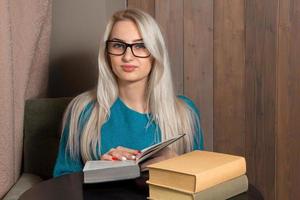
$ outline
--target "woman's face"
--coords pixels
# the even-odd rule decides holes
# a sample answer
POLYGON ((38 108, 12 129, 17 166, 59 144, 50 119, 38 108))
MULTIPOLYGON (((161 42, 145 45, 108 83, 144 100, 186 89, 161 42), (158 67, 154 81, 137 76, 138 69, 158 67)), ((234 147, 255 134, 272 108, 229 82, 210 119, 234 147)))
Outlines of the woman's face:
POLYGON ((143 44, 143 39, 135 23, 129 20, 123 20, 115 23, 112 29, 110 36, 109 41, 113 41, 108 43, 108 49, 110 61, 113 73, 116 75, 119 84, 126 84, 136 82, 147 82, 148 76, 151 70, 152 62, 152 58, 150 54, 143 44), (126 44, 136 44, 132 48, 128 47, 126 48, 126 44), (125 53, 122 55, 113 55, 110 53, 120 54, 126 49, 125 53), (145 58, 135 57, 140 56, 145 58))

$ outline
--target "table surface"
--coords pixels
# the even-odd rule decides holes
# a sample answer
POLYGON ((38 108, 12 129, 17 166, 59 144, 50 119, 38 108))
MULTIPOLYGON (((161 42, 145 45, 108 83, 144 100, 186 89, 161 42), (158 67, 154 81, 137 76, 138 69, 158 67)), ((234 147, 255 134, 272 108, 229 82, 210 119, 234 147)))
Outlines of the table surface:
MULTIPOLYGON (((147 199, 148 193, 148 187, 143 187, 134 180, 130 180, 111 182, 107 183, 89 184, 83 184, 83 173, 75 173, 58 177, 44 181, 36 185, 29 190, 24 193, 20 198, 20 200, 39 200, 41 199, 46 200, 50 199, 61 200, 59 199, 66 200, 70 199, 75 200, 107 200, 143 200, 147 199)), ((232 198, 229 200, 253 200, 245 193, 232 198)))

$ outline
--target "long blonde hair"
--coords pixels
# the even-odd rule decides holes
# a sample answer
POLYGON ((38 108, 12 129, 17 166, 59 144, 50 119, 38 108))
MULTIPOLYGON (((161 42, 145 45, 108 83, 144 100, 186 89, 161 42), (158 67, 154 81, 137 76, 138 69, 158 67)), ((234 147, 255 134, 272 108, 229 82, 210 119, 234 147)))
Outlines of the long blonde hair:
POLYGON ((137 9, 127 9, 116 12, 109 21, 106 28, 103 39, 100 45, 98 61, 99 74, 97 88, 94 90, 88 91, 74 98, 67 108, 63 123, 63 128, 70 117, 70 122, 69 135, 67 145, 67 150, 73 158, 80 156, 84 162, 94 159, 99 158, 101 154, 100 150, 101 142, 101 127, 110 118, 110 108, 118 97, 118 87, 117 82, 109 64, 105 48, 106 48, 105 42, 109 39, 110 34, 114 24, 119 21, 126 20, 130 20, 135 23, 142 36, 144 43, 154 59, 153 66, 149 75, 146 100, 151 113, 149 116, 149 122, 153 122, 157 124, 161 132, 161 141, 181 133, 186 133, 185 138, 170 147, 180 153, 189 151, 193 148, 194 134, 197 126, 200 127, 198 118, 195 112, 182 100, 176 97, 173 86, 167 49, 162 35, 160 29, 154 19, 148 14, 137 9), (85 107, 94 100, 94 102, 90 116, 87 120, 83 127, 79 127, 80 116, 85 107))

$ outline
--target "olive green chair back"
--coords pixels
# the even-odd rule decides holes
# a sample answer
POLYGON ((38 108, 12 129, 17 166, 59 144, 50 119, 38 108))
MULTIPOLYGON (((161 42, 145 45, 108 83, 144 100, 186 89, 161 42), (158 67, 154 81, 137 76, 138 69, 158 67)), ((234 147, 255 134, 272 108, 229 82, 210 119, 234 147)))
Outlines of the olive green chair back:
POLYGON ((57 154, 61 131, 61 124, 64 112, 68 104, 71 100, 71 98, 45 98, 43 99, 35 99, 27 100, 25 105, 24 122, 24 131, 23 168, 23 172, 37 175, 44 179, 52 177, 52 173, 57 154))

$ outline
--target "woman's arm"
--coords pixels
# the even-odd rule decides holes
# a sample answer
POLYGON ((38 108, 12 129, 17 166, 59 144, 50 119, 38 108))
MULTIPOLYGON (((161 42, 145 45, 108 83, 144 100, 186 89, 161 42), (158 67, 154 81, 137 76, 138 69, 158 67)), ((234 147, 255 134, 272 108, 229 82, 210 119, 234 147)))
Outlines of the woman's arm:
POLYGON ((82 171, 83 167, 83 164, 80 158, 76 159, 72 159, 68 150, 66 150, 67 143, 68 139, 70 122, 70 117, 69 117, 66 124, 65 125, 60 141, 59 147, 58 154, 54 168, 53 175, 53 177, 55 177, 70 173, 82 171))

